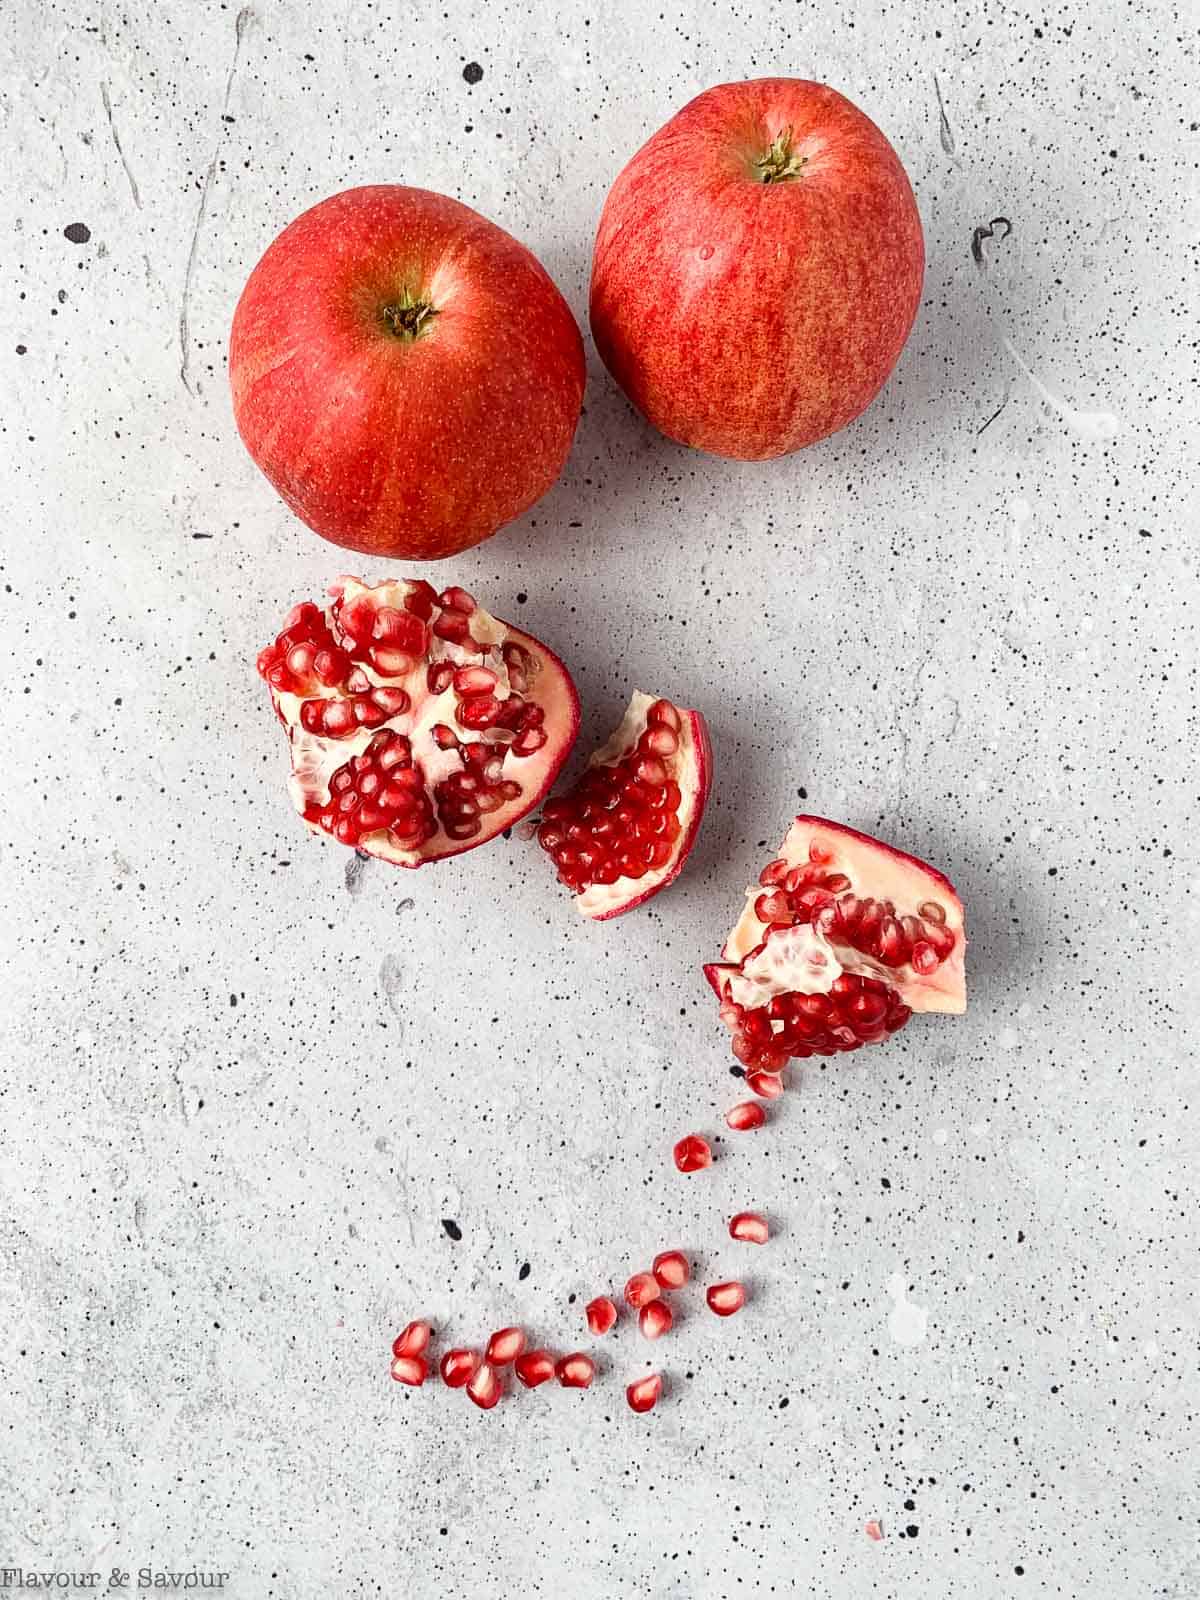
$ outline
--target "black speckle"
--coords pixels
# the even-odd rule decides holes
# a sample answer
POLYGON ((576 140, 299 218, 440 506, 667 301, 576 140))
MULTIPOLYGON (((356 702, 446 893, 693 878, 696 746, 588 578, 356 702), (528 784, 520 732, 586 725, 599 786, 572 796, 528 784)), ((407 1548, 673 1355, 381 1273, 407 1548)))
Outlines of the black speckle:
POLYGON ((797 790, 798 796, 801 800, 807 800, 808 796, 807 788, 801 787, 797 790))
POLYGON ((88 226, 80 222, 68 224, 64 229, 64 236, 71 242, 77 244, 85 244, 91 240, 91 231, 88 226))
POLYGON ((884 1176, 881 1180, 881 1186, 885 1189, 890 1189, 891 1187, 890 1180, 884 1176))
POLYGON ((456 1242, 460 1241, 462 1237, 462 1232, 457 1222, 451 1219, 442 1219, 442 1226, 445 1232, 450 1239, 456 1242))
POLYGON ((786 1409, 789 1405, 789 1397, 783 1397, 779 1403, 779 1409, 786 1409))
POLYGON ((524 605, 527 601, 528 597, 526 593, 522 592, 517 594, 516 598, 517 604, 524 605))
POLYGON ((23 344, 17 344, 15 348, 17 354, 20 355, 27 353, 27 347, 23 344))
POLYGON ((484 76, 482 66, 476 62, 469 62, 463 69, 463 78, 470 85, 477 84, 484 76))
POLYGON ((733 1065, 729 1069, 731 1075, 739 1079, 744 1078, 745 1074, 743 1068, 737 1065, 733 1065))
POLYGON ((236 993, 230 993, 230 1004, 232 1008, 236 1008, 238 1004, 238 997, 236 993))
POLYGON ((918 1536, 918 1525, 914 1524, 907 1524, 905 1530, 906 1535, 910 1538, 914 1538, 918 1536))
POLYGON ((531 1271, 531 1267, 530 1263, 526 1262, 520 1267, 518 1275, 520 1281, 526 1280, 529 1276, 531 1271))

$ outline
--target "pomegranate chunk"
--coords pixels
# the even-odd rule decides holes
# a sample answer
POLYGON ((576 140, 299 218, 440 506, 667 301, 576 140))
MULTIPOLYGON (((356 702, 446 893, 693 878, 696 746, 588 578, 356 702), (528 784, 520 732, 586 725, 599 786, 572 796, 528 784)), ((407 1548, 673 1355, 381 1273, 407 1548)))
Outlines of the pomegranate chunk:
POLYGON ((762 1106, 752 1100, 734 1105, 726 1114, 726 1124, 735 1131, 745 1131, 762 1127, 767 1119, 762 1106))
POLYGON ((465 1386, 474 1375, 480 1363, 480 1356, 473 1350, 462 1348, 448 1350, 442 1357, 439 1370, 443 1382, 447 1387, 456 1388, 465 1386))
POLYGON ((392 1379, 410 1386, 419 1386, 423 1384, 428 1374, 428 1364, 422 1357, 414 1355, 396 1355, 393 1360, 391 1368, 392 1379))
POLYGON ((722 1317, 733 1315, 743 1307, 746 1298, 744 1287, 739 1281, 728 1281, 710 1286, 706 1293, 707 1304, 714 1313, 722 1317))
POLYGON ((562 1387, 586 1388, 591 1385, 595 1372, 594 1364, 588 1356, 580 1351, 563 1356, 556 1364, 555 1372, 562 1387))
POLYGON ((387 581, 371 587, 347 576, 335 585, 326 611, 308 601, 294 609, 274 643, 261 652, 257 662, 291 746, 293 802, 310 827, 357 849, 408 868, 479 845, 507 829, 543 799, 570 749, 578 727, 578 700, 571 680, 559 659, 535 638, 491 617, 462 589, 450 588, 439 595, 424 580, 387 581))
POLYGON ((394 1357, 422 1355, 428 1347, 432 1333, 432 1329, 429 1323, 422 1321, 411 1321, 395 1339, 392 1348, 394 1357))
POLYGON ((556 1374, 556 1365, 554 1357, 543 1348, 524 1352, 515 1359, 514 1370, 519 1381, 527 1388, 534 1388, 552 1379, 556 1374))
POLYGON ((655 1373, 630 1383, 626 1389, 626 1398, 631 1409, 637 1413, 645 1413, 653 1409, 661 1394, 662 1388, 662 1377, 655 1373))
POLYGON ((673 1313, 667 1302, 658 1298, 644 1306, 639 1315, 639 1328, 643 1336, 650 1340, 656 1340, 671 1329, 674 1319, 673 1313))
POLYGON ((731 1219, 729 1225, 729 1234, 734 1240, 763 1244, 767 1242, 769 1235, 769 1225, 767 1219, 760 1214, 746 1211, 735 1214, 731 1219))
POLYGON ((590 1301, 586 1308, 586 1318, 589 1329, 594 1335, 602 1336, 608 1333, 616 1323, 618 1316, 618 1308, 612 1299, 606 1296, 599 1296, 590 1301))
POLYGON ((660 1285, 653 1273, 641 1272, 631 1276, 624 1289, 624 1297, 628 1305, 633 1309, 638 1310, 657 1298, 660 1293, 660 1285))
POLYGON ((588 769, 573 789, 546 802, 537 832, 538 843, 553 859, 560 880, 575 893, 578 910, 596 920, 606 920, 638 906, 675 880, 695 840, 711 783, 711 750, 703 716, 638 691, 617 730, 591 758, 588 769))
POLYGON ((679 1289, 686 1284, 690 1276, 690 1265, 683 1253, 677 1250, 669 1250, 658 1254, 655 1258, 652 1267, 653 1276, 661 1288, 671 1290, 679 1289))
POLYGON ((733 1035, 733 1053, 748 1070, 747 1082, 755 1092, 769 1098, 782 1091, 777 1075, 791 1057, 829 1056, 882 1040, 906 1024, 913 1011, 962 1012, 965 1008, 963 908, 945 876, 925 863, 855 831, 819 818, 800 816, 792 823, 778 857, 767 864, 724 948, 722 961, 705 966, 705 973, 720 1002, 721 1017, 733 1035))
POLYGON ((466 1392, 475 1405, 485 1410, 493 1408, 499 1400, 502 1390, 500 1379, 495 1369, 487 1363, 482 1362, 466 1386, 466 1392))
POLYGON ((485 1349, 485 1360, 493 1366, 500 1366, 510 1364, 525 1349, 525 1335, 522 1329, 515 1327, 508 1327, 492 1334, 485 1349))
POLYGON ((673 1148, 674 1162, 680 1172, 689 1173, 701 1170, 711 1165, 713 1158, 711 1148, 705 1139, 695 1134, 690 1134, 678 1141, 673 1148))

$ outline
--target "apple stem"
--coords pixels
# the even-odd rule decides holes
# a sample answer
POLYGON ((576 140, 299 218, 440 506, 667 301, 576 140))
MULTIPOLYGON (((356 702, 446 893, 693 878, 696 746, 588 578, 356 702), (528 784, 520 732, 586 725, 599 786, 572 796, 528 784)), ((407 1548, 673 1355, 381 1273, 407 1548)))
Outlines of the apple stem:
POLYGON ((754 167, 757 178, 765 184, 787 181, 798 176, 808 159, 792 152, 792 129, 789 125, 772 142, 764 155, 756 159, 754 167))
POLYGON ((426 331, 428 322, 438 313, 430 303, 415 299, 407 289, 397 302, 384 305, 380 314, 389 331, 396 337, 414 339, 426 331))

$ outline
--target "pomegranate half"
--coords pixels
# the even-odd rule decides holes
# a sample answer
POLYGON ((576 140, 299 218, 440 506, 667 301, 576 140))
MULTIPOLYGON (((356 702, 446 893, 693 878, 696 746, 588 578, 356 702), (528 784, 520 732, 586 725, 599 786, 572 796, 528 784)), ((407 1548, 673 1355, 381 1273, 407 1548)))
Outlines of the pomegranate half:
POLYGON ((607 920, 640 905, 674 881, 696 839, 711 783, 712 755, 705 722, 700 713, 636 690, 621 722, 609 739, 590 758, 587 771, 572 790, 545 803, 536 838, 557 866, 559 879, 575 893, 578 911, 595 920, 607 920))
POLYGON ((722 962, 705 966, 705 974, 721 1002, 721 1017, 733 1034, 733 1053, 747 1068, 778 1074, 789 1057, 829 1056, 884 1039, 904 1025, 914 1011, 957 1013, 965 1011, 964 934, 963 908, 950 881, 930 865, 855 830, 809 815, 794 820, 777 857, 764 868, 758 884, 748 890, 745 910, 725 945, 722 962))
POLYGON ((290 742, 293 802, 311 829, 400 866, 413 867, 478 846, 508 828, 543 799, 575 740, 579 719, 578 699, 572 680, 559 658, 537 639, 489 615, 461 587, 438 592, 424 580, 387 580, 372 587, 346 576, 331 587, 331 604, 324 610, 309 601, 294 608, 275 642, 261 652, 257 664, 290 742))

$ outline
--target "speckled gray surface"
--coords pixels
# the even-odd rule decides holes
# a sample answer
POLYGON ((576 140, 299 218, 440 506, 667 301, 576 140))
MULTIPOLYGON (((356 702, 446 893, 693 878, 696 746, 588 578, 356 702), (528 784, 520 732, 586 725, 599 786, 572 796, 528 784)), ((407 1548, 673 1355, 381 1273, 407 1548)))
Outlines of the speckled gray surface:
POLYGON ((98 4, 20 2, 8 12, 2 55, 3 666, 6 695, 4 1046, 0 1063, 0 1562, 31 1568, 225 1570, 236 1596, 1010 1596, 1199 1595, 1196 1291, 1195 401, 1197 187, 1196 14, 1168 5, 590 4, 98 4), (734 467, 685 453, 642 427, 592 358, 586 414, 565 479, 529 517, 443 573, 549 639, 575 668, 586 707, 583 748, 606 731, 634 683, 701 705, 715 732, 718 785, 697 857, 673 892, 621 923, 581 926, 532 847, 513 841, 407 876, 306 837, 284 796, 285 756, 251 661, 285 609, 347 565, 288 515, 237 443, 223 379, 223 343, 239 285, 269 238, 303 206, 353 181, 408 180, 461 196, 532 246, 582 315, 591 235, 607 183, 644 136, 704 85, 768 71, 822 77, 850 94, 888 131, 913 176, 928 236, 928 284, 915 334, 882 400, 850 431, 775 466, 734 467), (725 1140, 713 1171, 685 1180, 667 1160, 678 1132, 715 1129, 737 1085, 698 965, 717 948, 746 881, 801 801, 935 860, 961 888, 973 936, 967 1017, 918 1019, 888 1047, 802 1074, 765 1133, 725 1140), (629 1414, 620 1389, 647 1361, 636 1334, 605 1340, 592 1392, 538 1391, 485 1414, 436 1386, 408 1393, 386 1378, 391 1335, 420 1312, 456 1341, 518 1319, 560 1349, 581 1343, 581 1302, 668 1243, 692 1249, 707 1275, 742 1265, 720 1219, 747 1202, 769 1210, 779 1237, 752 1257, 753 1304, 721 1325, 690 1295, 681 1328, 657 1348, 670 1395, 648 1419, 629 1414))

